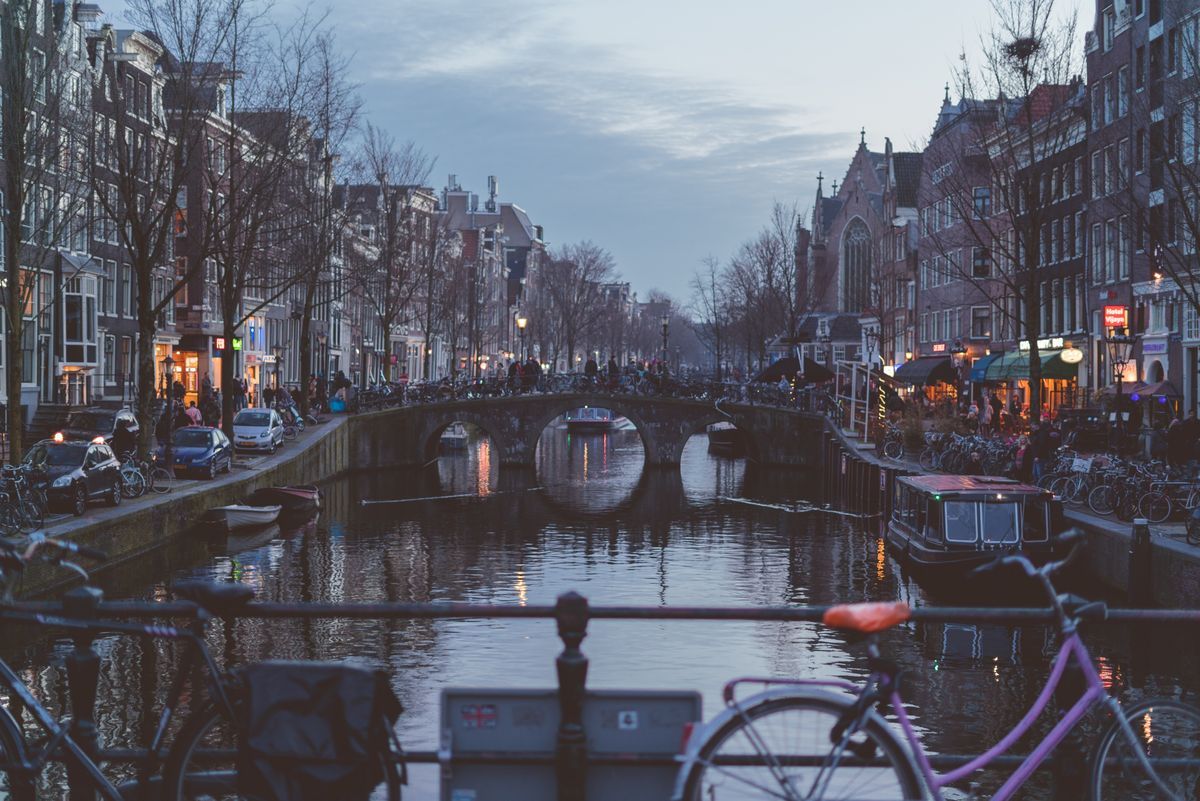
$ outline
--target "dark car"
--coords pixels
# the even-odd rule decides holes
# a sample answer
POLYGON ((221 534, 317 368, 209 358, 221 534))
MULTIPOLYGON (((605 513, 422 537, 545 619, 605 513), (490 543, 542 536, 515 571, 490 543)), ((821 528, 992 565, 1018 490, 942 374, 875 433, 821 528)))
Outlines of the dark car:
POLYGON ((70 413, 63 432, 65 440, 90 442, 98 436, 103 438, 105 442, 110 442, 116 429, 118 421, 123 421, 136 438, 140 429, 136 414, 127 408, 118 410, 95 407, 78 410, 70 413))
POLYGON ((60 441, 56 438, 38 441, 28 452, 24 461, 34 469, 42 478, 49 503, 53 506, 64 507, 79 515, 83 514, 89 501, 103 499, 113 506, 119 505, 122 498, 122 481, 119 462, 110 447, 102 442, 60 441))
MULTIPOLYGON (((191 472, 200 473, 214 479, 218 473, 231 471, 234 449, 228 438, 220 429, 202 426, 188 426, 174 431, 172 438, 172 458, 175 472, 191 472)), ((159 458, 163 457, 163 447, 159 446, 158 450, 159 458)))

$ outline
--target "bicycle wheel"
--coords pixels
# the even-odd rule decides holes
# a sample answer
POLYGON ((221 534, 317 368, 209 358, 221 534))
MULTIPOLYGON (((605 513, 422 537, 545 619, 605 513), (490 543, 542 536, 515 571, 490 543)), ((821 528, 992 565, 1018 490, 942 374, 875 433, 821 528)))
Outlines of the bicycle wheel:
POLYGON ((1092 800, 1097 801, 1162 801, 1200 798, 1200 766, 1196 762, 1200 749, 1200 709, 1175 700, 1158 699, 1145 701, 1121 711, 1131 731, 1127 731, 1120 720, 1114 720, 1098 743, 1092 757, 1092 800), (1151 775, 1138 757, 1138 751, 1148 760, 1156 776, 1151 775))
POLYGON ((172 488, 174 477, 171 472, 164 468, 156 466, 151 469, 149 475, 149 487, 151 491, 158 493, 168 493, 172 488))
MULTIPOLYGON (((161 801, 260 801, 257 797, 239 793, 238 788, 236 725, 213 705, 207 705, 185 723, 171 748, 165 767, 161 801)), ((387 801, 400 801, 400 785, 396 774, 387 770, 385 780, 387 801)))
POLYGON ((930 448, 925 448, 920 454, 919 459, 919 463, 922 468, 928 471, 931 471, 935 469, 936 459, 936 452, 930 448))
POLYGON ((24 527, 33 530, 42 528, 44 524, 44 510, 33 501, 29 499, 22 499, 17 506, 16 511, 24 527))
POLYGON ((286 441, 294 441, 297 437, 298 433, 296 427, 289 424, 284 426, 283 431, 283 436, 286 441))
POLYGON ((844 752, 835 768, 823 768, 831 758, 830 734, 851 701, 831 696, 806 695, 769 698, 750 706, 711 735, 682 770, 686 772, 683 798, 687 801, 748 801, 752 799, 809 798, 893 801, 922 798, 922 786, 910 757, 888 728, 873 714, 867 721, 865 728, 852 738, 856 750, 873 744, 875 756, 884 760, 882 765, 863 765, 858 757, 844 752))
POLYGON ((1186 527, 1186 537, 1189 544, 1197 545, 1200 544, 1200 522, 1193 518, 1189 518, 1186 527))
POLYGON ((1068 479, 1064 488, 1064 501, 1069 504, 1082 506, 1086 503, 1088 492, 1088 487, 1086 475, 1078 474, 1068 479))
POLYGON ((896 440, 892 440, 885 443, 883 447, 883 455, 888 458, 895 459, 902 459, 904 452, 902 443, 896 440))
POLYGON ((1087 502, 1088 506, 1094 513, 1106 516, 1112 514, 1115 508, 1116 502, 1116 494, 1112 487, 1108 485, 1098 485, 1092 489, 1087 498, 1087 502))
POLYGON ((1171 515, 1172 505, 1169 496, 1160 491, 1150 491, 1140 497, 1138 507, 1140 514, 1152 523, 1162 523, 1171 515))
POLYGON ((125 498, 138 498, 146 492, 146 482, 145 478, 139 470, 127 470, 121 472, 122 482, 122 493, 125 498))

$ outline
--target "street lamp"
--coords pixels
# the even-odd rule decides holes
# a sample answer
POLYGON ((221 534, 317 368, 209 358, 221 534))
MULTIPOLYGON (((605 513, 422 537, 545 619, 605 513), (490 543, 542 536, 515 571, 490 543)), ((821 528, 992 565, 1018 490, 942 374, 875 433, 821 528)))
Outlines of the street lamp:
POLYGON ((528 320, 522 313, 518 312, 516 319, 516 324, 519 332, 520 348, 520 356, 523 361, 526 357, 525 348, 525 330, 528 320))
POLYGON ((1128 334, 1127 329, 1123 328, 1113 329, 1107 340, 1107 344, 1117 384, 1116 405, 1116 427, 1118 439, 1117 448, 1118 455, 1123 451, 1125 432, 1124 428, 1125 416, 1123 408, 1123 379, 1126 366, 1129 362, 1134 341, 1133 337, 1128 334))
POLYGON ((166 402, 163 412, 166 416, 166 436, 163 445, 163 459, 167 469, 173 471, 172 451, 173 425, 173 384, 172 380, 175 362, 169 353, 161 360, 164 388, 164 395, 166 402))
POLYGON ((952 361, 955 368, 956 382, 956 392, 960 397, 958 398, 960 409, 962 402, 961 395, 962 371, 968 351, 964 343, 960 340, 955 340, 952 345, 951 352, 952 361))
POLYGON ((669 314, 663 314, 661 318, 662 342, 662 370, 665 375, 666 368, 668 357, 668 343, 670 318, 669 314))
POLYGON ((818 340, 822 347, 826 369, 831 368, 832 356, 832 338, 827 328, 824 328, 818 335, 818 340))

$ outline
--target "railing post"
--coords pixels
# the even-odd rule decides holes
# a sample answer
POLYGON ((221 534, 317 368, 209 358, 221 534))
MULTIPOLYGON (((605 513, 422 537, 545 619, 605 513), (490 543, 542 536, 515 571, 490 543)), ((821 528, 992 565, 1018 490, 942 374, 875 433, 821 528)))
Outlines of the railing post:
POLYGON ((1151 548, 1150 534, 1147 518, 1134 518, 1129 555, 1127 587, 1127 599, 1130 606, 1143 607, 1152 605, 1153 599, 1151 548))
MULTIPOLYGON (((75 647, 65 658, 71 707, 70 735, 85 752, 94 759, 98 751, 96 726, 94 718, 100 660, 93 647, 94 632, 80 629, 73 637, 75 647)), ((65 617, 80 619, 95 618, 98 605, 103 597, 103 591, 93 587, 80 587, 67 592, 64 597, 63 610, 65 617)), ((72 762, 68 762, 67 769, 71 801, 95 801, 95 789, 88 774, 72 762)))
POLYGON ((559 686, 560 723, 557 735, 556 759, 557 793, 558 801, 585 801, 586 737, 582 719, 588 660, 579 647, 585 637, 589 614, 587 599, 573 591, 558 596, 556 606, 556 617, 558 632, 565 648, 555 661, 559 686))

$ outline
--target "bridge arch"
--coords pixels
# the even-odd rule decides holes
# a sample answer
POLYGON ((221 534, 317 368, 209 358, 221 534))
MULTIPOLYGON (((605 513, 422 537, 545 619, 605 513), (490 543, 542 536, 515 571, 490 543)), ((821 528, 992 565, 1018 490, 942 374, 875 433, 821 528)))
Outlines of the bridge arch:
POLYGON ((438 459, 441 454, 440 447, 441 436, 447 428, 455 423, 469 424, 477 428, 489 437, 494 447, 504 454, 505 449, 497 434, 492 415, 468 409, 447 407, 439 413, 431 414, 424 420, 420 436, 422 459, 422 464, 427 464, 438 459))

